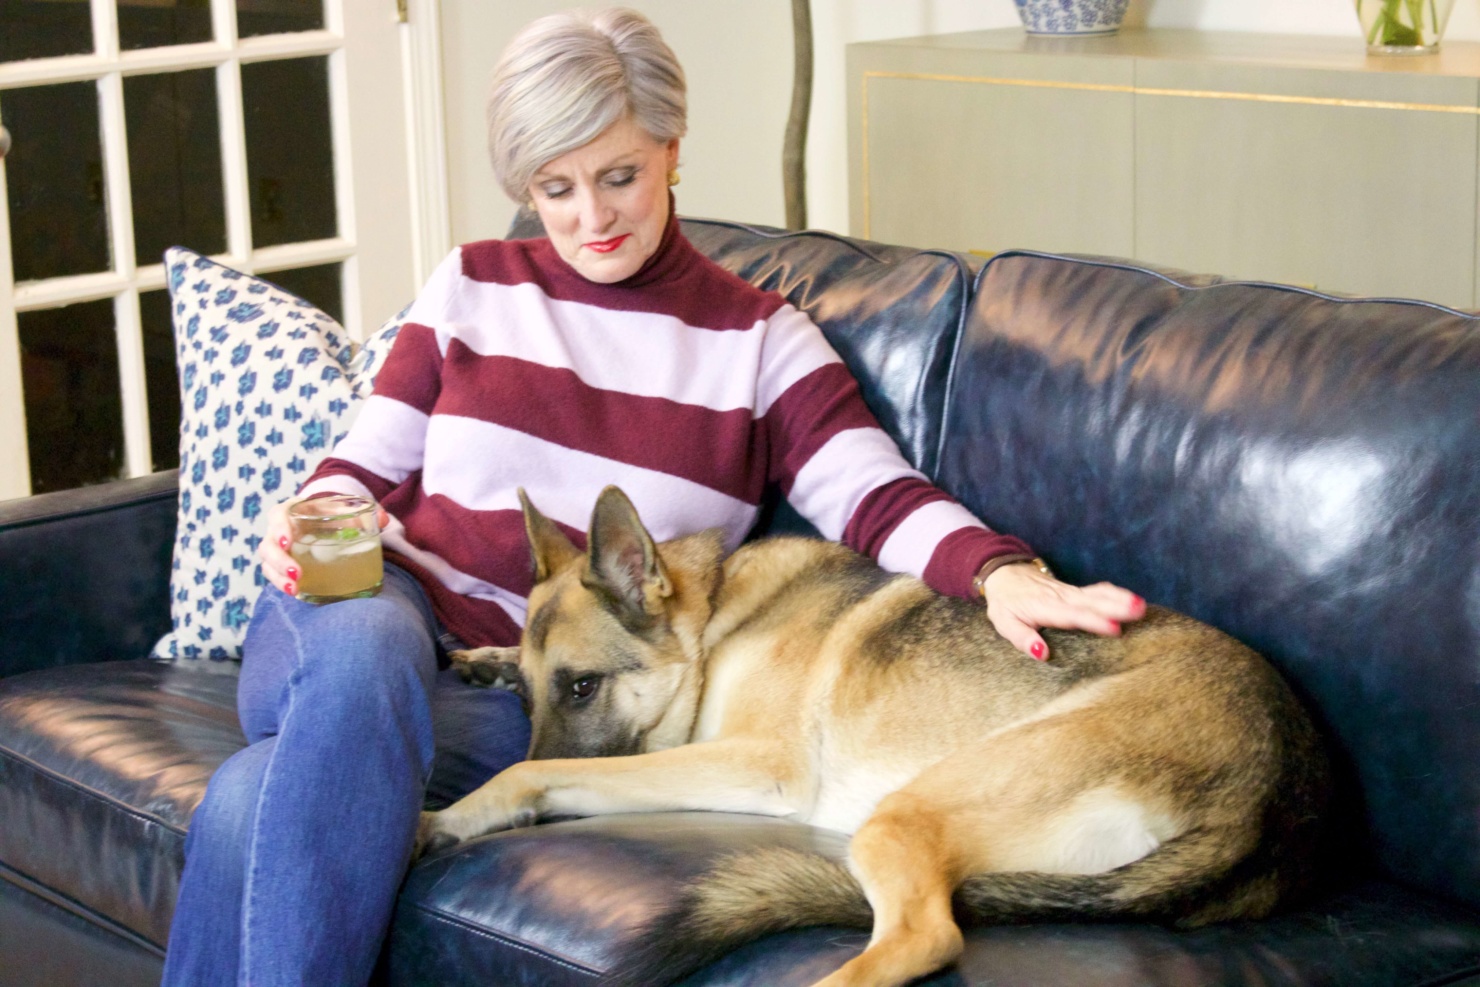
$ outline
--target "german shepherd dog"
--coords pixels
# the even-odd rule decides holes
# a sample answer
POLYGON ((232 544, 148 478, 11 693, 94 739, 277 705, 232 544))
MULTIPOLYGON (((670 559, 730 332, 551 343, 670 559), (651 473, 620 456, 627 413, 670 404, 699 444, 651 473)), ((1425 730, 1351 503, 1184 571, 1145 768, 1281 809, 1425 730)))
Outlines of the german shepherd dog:
MULTIPOLYGON (((516 663, 533 726, 530 755, 454 805, 421 818, 418 852, 559 815, 705 810, 771 815, 852 834, 847 864, 787 849, 735 854, 702 877, 648 931, 609 982, 645 986, 669 983, 751 939, 786 928, 823 924, 873 927, 869 946, 818 986, 900 985, 954 962, 964 946, 956 918, 976 922, 1138 919, 1185 925, 1263 916, 1308 880, 1327 796, 1328 768, 1311 722, 1278 674, 1250 649, 1208 626, 1156 607, 1117 638, 1049 631, 1051 661, 1031 662, 997 635, 978 603, 940 596, 914 577, 887 573, 846 547, 813 539, 777 538, 747 544, 726 559, 716 531, 655 544, 624 493, 609 486, 596 503, 584 553, 520 493, 537 578, 516 663)), ((454 655, 466 677, 490 681, 516 649, 481 649, 454 655)))

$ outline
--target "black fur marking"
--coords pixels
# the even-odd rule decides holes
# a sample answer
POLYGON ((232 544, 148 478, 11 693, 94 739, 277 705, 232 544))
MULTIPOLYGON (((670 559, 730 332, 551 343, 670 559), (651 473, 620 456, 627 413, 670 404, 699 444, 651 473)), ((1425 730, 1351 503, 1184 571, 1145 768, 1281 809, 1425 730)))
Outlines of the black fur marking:
POLYGON ((560 590, 532 615, 526 632, 529 644, 536 650, 543 650, 551 627, 555 620, 561 604, 564 590, 560 590))

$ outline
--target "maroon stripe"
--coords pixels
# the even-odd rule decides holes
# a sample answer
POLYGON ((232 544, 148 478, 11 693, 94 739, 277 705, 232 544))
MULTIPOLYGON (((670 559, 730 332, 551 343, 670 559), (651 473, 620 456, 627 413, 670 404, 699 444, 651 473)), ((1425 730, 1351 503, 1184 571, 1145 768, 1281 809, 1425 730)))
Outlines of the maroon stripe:
POLYGON ((442 359, 434 330, 424 325, 408 322, 401 327, 382 368, 376 376, 373 393, 400 401, 425 414, 430 414, 437 398, 441 384, 442 359))
POLYGON ((512 646, 519 644, 520 628, 497 603, 463 596, 452 591, 442 584, 425 568, 394 552, 387 552, 387 559, 405 569, 418 579, 430 598, 435 613, 442 626, 470 647, 499 646, 512 646))
POLYGON ((783 494, 789 494, 797 474, 823 445, 840 432, 860 428, 879 428, 876 420, 863 401, 856 381, 843 363, 829 363, 813 371, 793 384, 775 401, 762 419, 770 448, 770 479, 780 485, 783 494))
POLYGON ((983 565, 991 559, 1004 555, 1034 555, 1033 549, 1020 539, 981 528, 964 528, 951 533, 941 540, 922 576, 923 580, 934 589, 944 594, 970 599, 977 598, 971 587, 972 580, 983 565))
POLYGON ((764 460, 757 458, 752 442, 755 423, 748 408, 719 411, 662 398, 634 395, 592 387, 572 371, 501 356, 481 356, 454 339, 448 348, 444 395, 436 413, 464 416, 511 428, 565 447, 686 479, 752 504, 758 504, 764 484, 764 460))
POLYGON ((463 276, 475 281, 505 285, 533 284, 551 299, 589 304, 608 310, 649 313, 673 317, 692 327, 719 330, 747 329, 771 317, 785 302, 778 294, 765 292, 716 265, 693 248, 680 233, 660 249, 665 252, 639 285, 627 281, 607 286, 586 280, 562 259, 548 239, 507 241, 487 240, 462 246, 463 276))
POLYGON ((376 474, 355 463, 330 456, 321 461, 312 474, 299 489, 323 477, 346 475, 356 480, 366 488, 377 501, 384 501, 396 486, 391 481, 376 474))
POLYGON ((916 510, 928 504, 940 501, 953 501, 950 496, 926 481, 916 477, 902 477, 877 487, 869 492, 858 505, 844 530, 842 541, 849 546, 877 560, 881 548, 898 526, 916 510))
MULTIPOLYGON (((428 495, 419 483, 404 485, 384 505, 411 531, 418 533, 414 544, 433 550, 459 571, 526 597, 532 587, 532 565, 521 512, 515 509, 479 511, 469 509, 442 495, 428 495)), ((578 547, 585 546, 584 532, 559 526, 578 547)))

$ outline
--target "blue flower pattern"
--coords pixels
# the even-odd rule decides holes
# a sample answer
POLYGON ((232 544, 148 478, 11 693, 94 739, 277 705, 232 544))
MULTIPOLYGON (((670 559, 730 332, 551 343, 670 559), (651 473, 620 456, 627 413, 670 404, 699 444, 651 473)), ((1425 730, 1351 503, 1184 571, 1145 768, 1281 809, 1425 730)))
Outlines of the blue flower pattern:
POLYGON ((197 667, 212 667, 221 660, 238 658, 254 602, 265 583, 255 556, 261 514, 295 490, 349 428, 401 326, 404 310, 358 347, 336 322, 308 303, 275 286, 178 247, 164 255, 173 309, 182 395, 179 514, 171 584, 172 630, 154 647, 154 657, 194 662, 197 667))
POLYGON ((1129 0, 1015 0, 1022 22, 1029 32, 1044 34, 1088 34, 1112 32, 1120 28, 1129 0))

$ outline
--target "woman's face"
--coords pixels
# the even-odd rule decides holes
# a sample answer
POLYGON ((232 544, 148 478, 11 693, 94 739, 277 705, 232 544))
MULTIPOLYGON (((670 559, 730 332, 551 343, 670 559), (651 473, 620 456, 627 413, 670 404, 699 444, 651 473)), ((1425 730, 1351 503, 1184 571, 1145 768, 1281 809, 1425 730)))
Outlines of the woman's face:
POLYGON ((548 162, 534 174, 528 191, 556 252, 587 280, 605 284, 618 282, 636 273, 658 248, 669 217, 667 175, 678 161, 678 140, 660 144, 629 118, 623 118, 585 145, 548 162))

